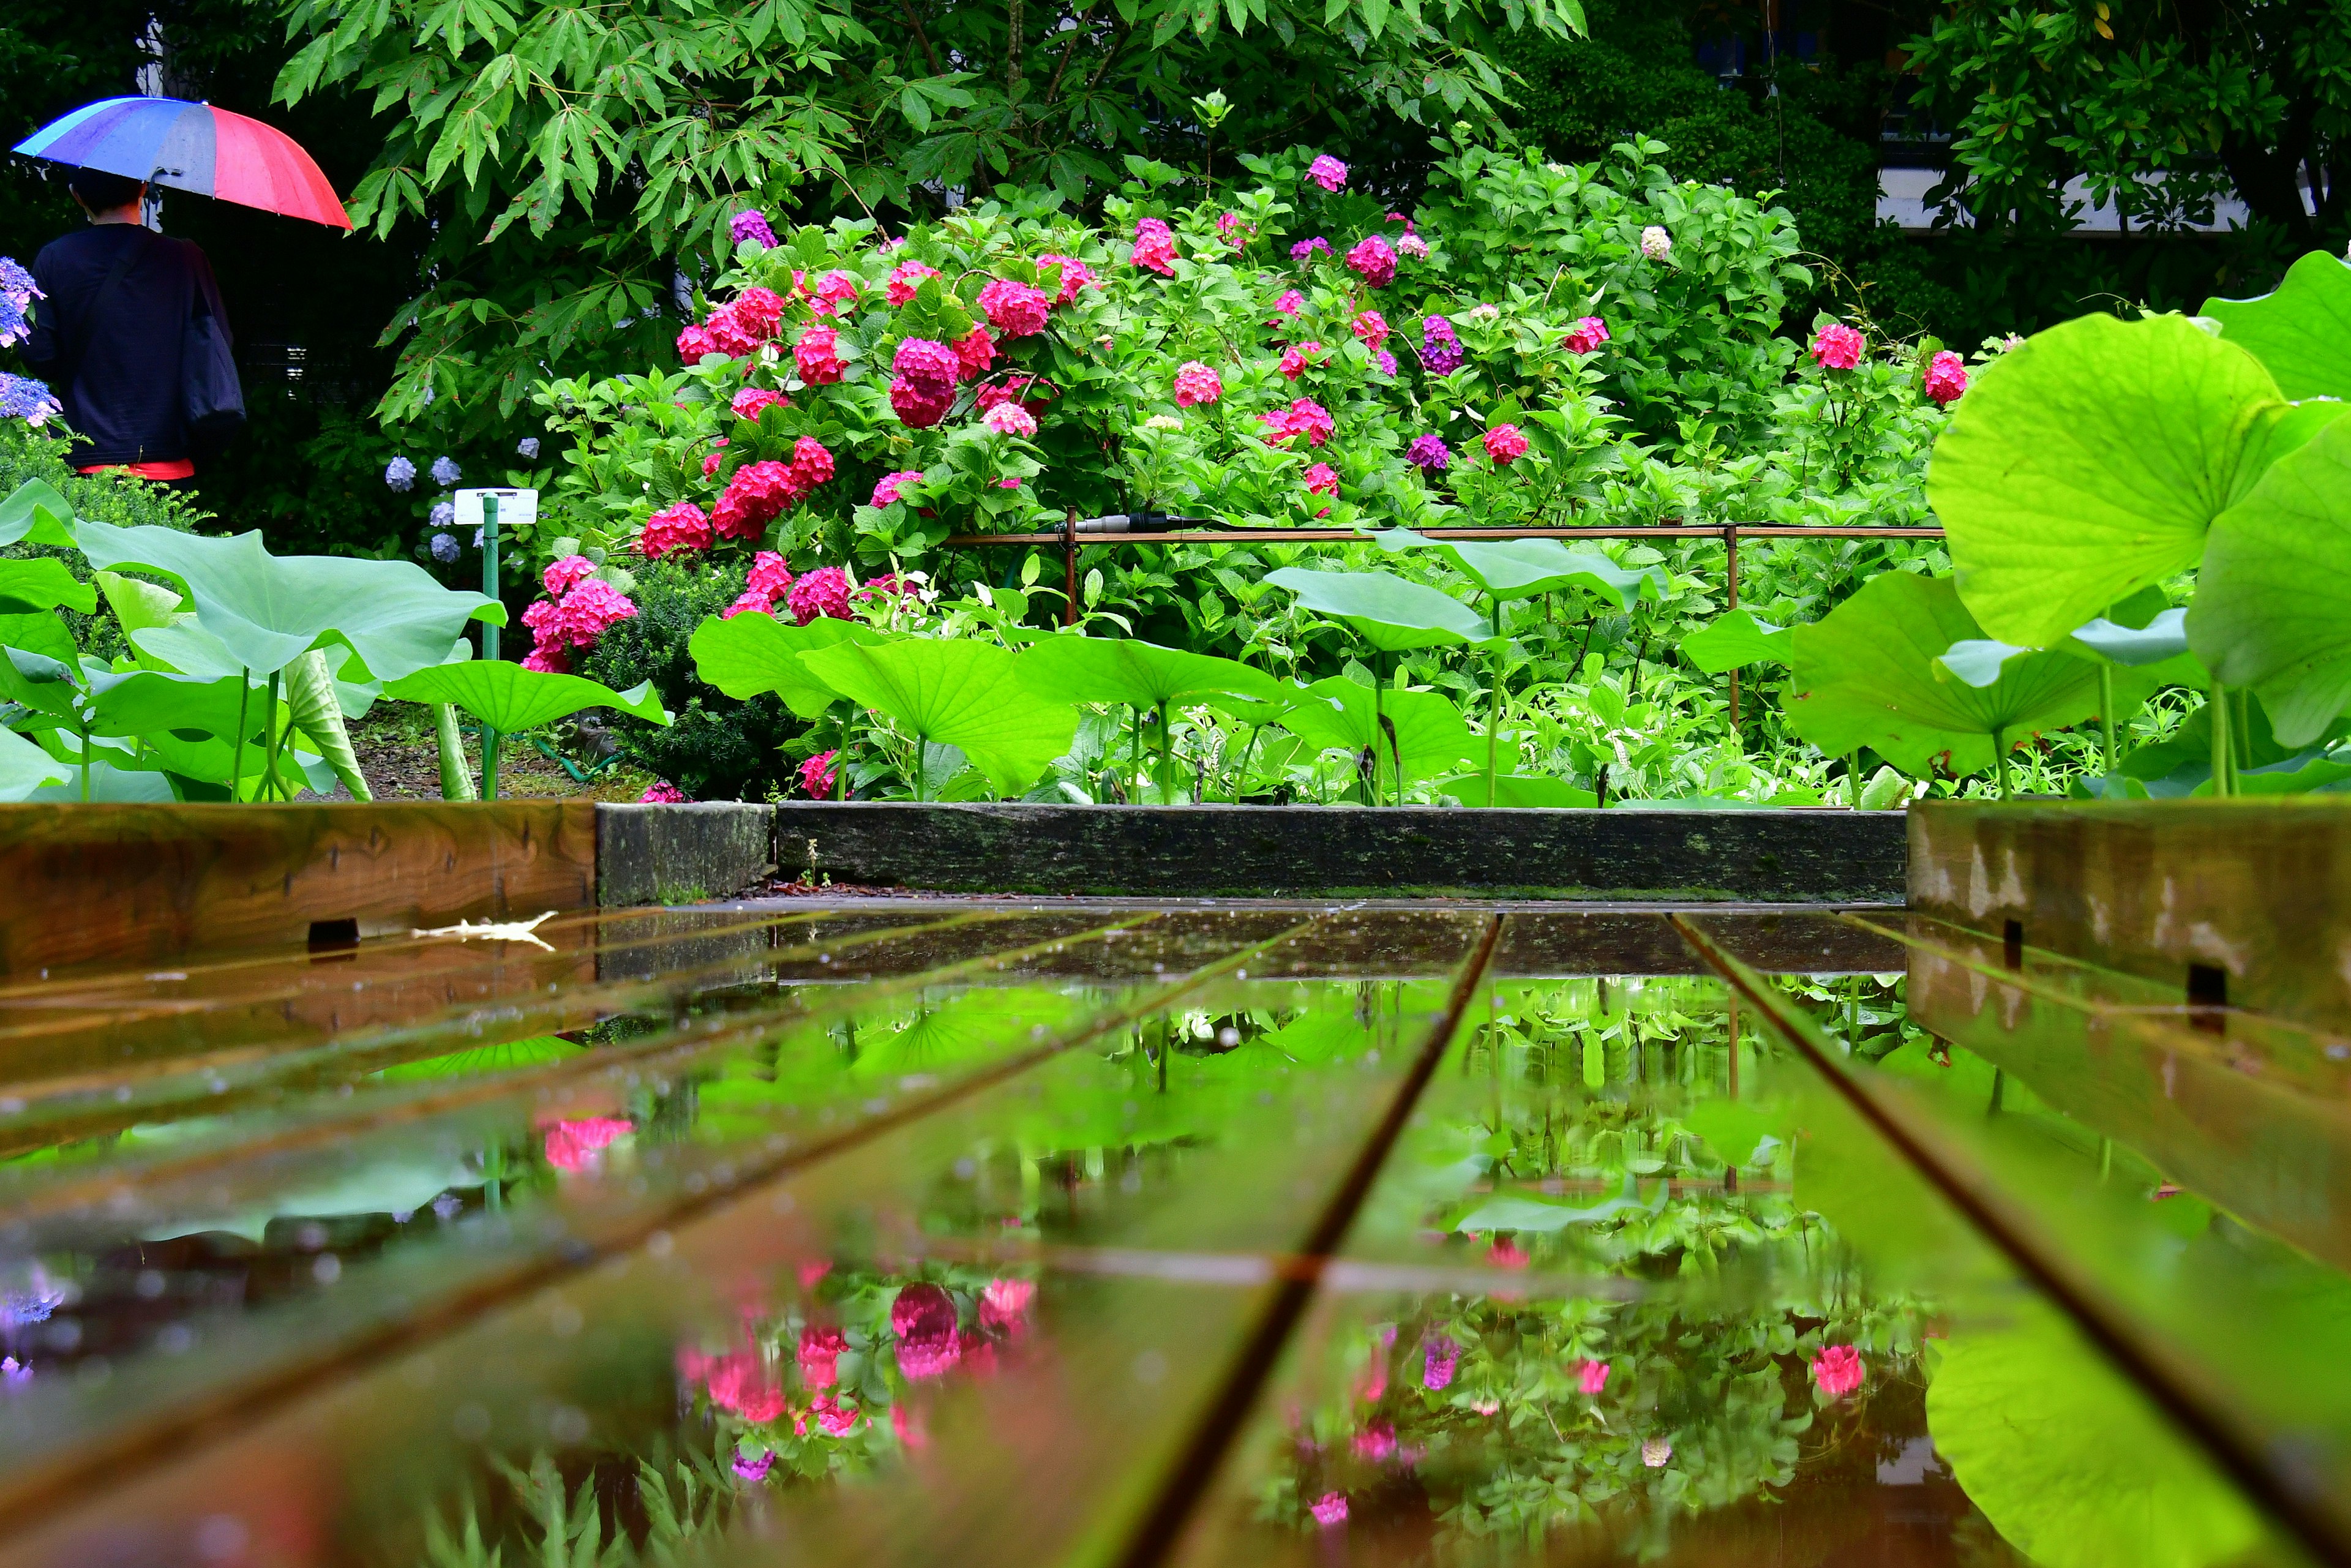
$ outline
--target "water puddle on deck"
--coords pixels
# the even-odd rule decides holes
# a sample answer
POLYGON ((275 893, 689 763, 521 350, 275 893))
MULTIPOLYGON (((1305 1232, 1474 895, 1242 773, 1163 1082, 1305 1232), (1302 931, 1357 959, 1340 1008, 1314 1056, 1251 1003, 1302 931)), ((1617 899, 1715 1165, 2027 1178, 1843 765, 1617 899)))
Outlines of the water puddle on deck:
POLYGON ((2197 1011, 2151 988, 1909 917, 940 904, 581 916, 541 926, 547 946, 396 941, 0 984, 0 1566, 862 1563, 1106 1563, 2227 1564, 2343 1560, 2351 1484, 2351 1264, 2342 1043, 2271 1020, 2197 1011))

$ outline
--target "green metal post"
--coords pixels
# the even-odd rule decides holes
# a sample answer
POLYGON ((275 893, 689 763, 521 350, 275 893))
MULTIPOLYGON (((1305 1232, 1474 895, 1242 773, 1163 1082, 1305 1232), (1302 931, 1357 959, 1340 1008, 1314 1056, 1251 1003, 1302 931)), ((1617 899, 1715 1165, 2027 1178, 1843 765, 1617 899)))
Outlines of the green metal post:
MULTIPOLYGON (((497 499, 494 494, 483 496, 483 529, 484 593, 493 601, 501 601, 497 499)), ((496 800, 498 733, 485 721, 483 732, 480 796, 485 801, 496 800)), ((483 659, 493 662, 499 658, 500 627, 486 622, 482 629, 483 659)))

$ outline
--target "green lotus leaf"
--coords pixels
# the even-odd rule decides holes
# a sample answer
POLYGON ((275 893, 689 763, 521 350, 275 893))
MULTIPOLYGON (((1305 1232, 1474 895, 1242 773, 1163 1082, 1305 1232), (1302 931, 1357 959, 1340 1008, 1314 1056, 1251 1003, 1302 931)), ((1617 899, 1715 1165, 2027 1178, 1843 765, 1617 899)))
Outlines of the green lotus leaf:
POLYGON ((92 585, 77 580, 60 559, 44 557, 32 559, 0 560, 0 612, 10 614, 48 611, 62 606, 85 613, 95 612, 99 597, 92 585))
POLYGON ((1030 691, 1050 701, 1126 706, 1144 709, 1212 698, 1237 698, 1270 703, 1281 697, 1281 685, 1270 674, 1238 661, 1182 651, 1132 639, 1061 635, 1040 639, 1019 656, 1020 677, 1030 691))
MULTIPOLYGON (((128 804, 172 803, 181 798, 171 776, 162 770, 123 768, 103 760, 93 760, 89 766, 88 799, 90 803, 128 804)), ((79 802, 85 798, 82 770, 78 766, 57 764, 64 781, 41 785, 21 798, 37 801, 79 802)))
POLYGON ((57 760, 36 744, 15 732, 0 728, 0 801, 23 801, 45 786, 63 783, 74 779, 77 770, 70 765, 57 760))
POLYGON ((1928 474, 1928 497, 1947 528, 1960 593, 1984 635, 2020 646, 2047 648, 2131 593, 2197 564, 2208 528, 2236 491, 2259 411, 2279 401, 2275 383, 2252 355, 2176 316, 2131 321, 2094 315, 2041 332, 1987 368, 1936 444, 1928 474))
POLYGON ((1970 686, 1983 689, 1997 684, 2007 661, 2033 652, 1989 639, 1957 642, 1936 661, 1940 671, 1970 686))
POLYGON ((778 696, 794 715, 807 720, 819 717, 841 698, 799 659, 801 653, 847 643, 872 644, 887 641, 886 634, 862 622, 820 617, 804 627, 778 621, 766 612, 747 612, 726 619, 707 618, 695 630, 688 645, 701 678, 729 696, 744 699, 769 692, 778 696))
POLYGON ((1938 673, 1938 663, 1955 643, 1983 641, 1983 632, 1963 605, 1952 580, 1896 571, 1876 577, 1821 621, 1794 628, 1789 722, 1800 736, 1834 756, 1848 756, 1868 747, 1914 778, 1928 776, 1946 752, 1952 775, 1970 774, 1991 764, 1995 731, 2015 740, 2034 730, 2064 727, 2095 716, 2099 703, 2097 666, 2090 661, 2062 651, 2026 652, 2004 661, 1995 682, 1981 688, 1938 673))
POLYGON ((2351 410, 2351 402, 2330 400, 2264 404, 2256 410, 2247 428, 2245 450, 2228 499, 2231 506, 2242 499, 2272 464, 2304 444, 2351 410))
MULTIPOLYGON (((1426 778, 1474 758, 1477 748, 1458 708, 1438 693, 1387 690, 1379 695, 1377 716, 1373 688, 1343 675, 1325 678, 1292 694, 1280 723, 1311 746, 1358 752, 1374 746, 1384 772, 1399 760, 1406 782, 1426 778), (1376 722, 1383 716, 1395 727, 1395 755, 1376 722)), ((1482 792, 1483 774, 1477 781, 1482 792)))
POLYGON ((2277 290, 2247 299, 2211 298, 2205 301, 2200 314, 2220 324, 2223 340, 2246 349, 2267 369, 2285 397, 2297 400, 2316 397, 2351 398, 2351 266, 2329 254, 2314 251, 2292 265, 2277 290))
POLYGON ((183 616, 183 597, 164 587, 107 570, 94 572, 94 581, 126 634, 167 626, 183 616))
POLYGON ((671 720, 648 680, 622 693, 580 676, 528 670, 507 661, 465 660, 413 673, 385 684, 385 694, 398 700, 455 704, 501 734, 526 731, 588 708, 610 707, 665 727, 671 720))
MULTIPOLYGON (((290 664, 285 671, 284 692, 289 725, 318 747, 321 757, 355 801, 371 801, 371 790, 360 768, 344 720, 345 702, 337 684, 327 650, 312 649, 290 664)), ((331 652, 346 663, 350 657, 350 649, 339 647, 331 652)))
POLYGON ((1660 597, 1666 585, 1660 568, 1625 569, 1595 549, 1571 549, 1555 539, 1476 541, 1431 538, 1407 528, 1396 528, 1375 532, 1371 538, 1390 554, 1425 549, 1438 553, 1498 600, 1520 599, 1571 586, 1583 588, 1613 603, 1619 611, 1629 611, 1638 596, 1660 597))
POLYGON ((1484 620, 1456 600, 1434 589, 1384 572, 1322 572, 1291 567, 1268 573, 1265 582, 1294 591, 1301 607, 1344 622, 1381 652, 1398 653, 1438 645, 1483 645, 1494 639, 1484 620))
POLYGON ((133 737, 167 732, 235 738, 242 711, 247 742, 254 743, 262 736, 268 713, 267 693, 261 682, 246 685, 238 676, 209 677, 141 669, 119 673, 91 671, 88 678, 92 735, 133 737))
POLYGON ((26 542, 74 549, 77 541, 68 530, 75 517, 70 504, 54 486, 39 479, 26 479, 0 503, 0 547, 26 542))
POLYGON ((2185 629, 2186 609, 2173 608, 2161 611, 2143 627, 2132 628, 2101 616, 2073 632, 2073 640, 2114 663, 2135 667, 2159 663, 2187 652, 2189 645, 2185 629))
MULTIPOLYGON (((1510 809, 1589 809, 1597 806, 1596 794, 1553 777, 1497 774, 1493 780, 1496 807, 1510 809)), ((1468 805, 1483 807, 1487 779, 1482 773, 1466 773, 1445 780, 1437 787, 1468 805)))
POLYGON ((154 526, 122 528, 84 519, 74 525, 75 540, 94 567, 140 567, 172 578, 188 591, 198 628, 216 638, 241 667, 261 674, 280 669, 311 648, 334 643, 350 645, 373 678, 389 681, 442 663, 469 619, 505 623, 504 608, 486 596, 444 589, 413 562, 272 555, 256 531, 225 538, 206 538, 154 526))
POLYGON ((1000 797, 1018 797, 1056 759, 1068 753, 1076 731, 1076 709, 1039 696, 1023 685, 1015 655, 999 647, 969 640, 906 638, 871 645, 847 642, 799 655, 826 685, 861 706, 881 711, 923 740, 957 746, 987 777, 1000 797))
POLYGON ((16 615, 0 615, 0 646, 21 649, 68 663, 78 659, 80 653, 65 623, 53 612, 43 612, 16 615))
POLYGON ((2351 423, 2336 423, 2271 467, 2244 500, 2217 519, 2185 626, 2191 647, 2216 678, 2231 685, 2251 685, 2259 694, 2282 744, 2297 747, 2317 738, 2351 700, 2351 423))
POLYGON ((1697 668, 1709 674, 1720 674, 1764 662, 1785 662, 1789 657, 1792 633, 1790 630, 1757 619, 1742 608, 1729 611, 1680 643, 1682 652, 1697 668))
POLYGON ((2049 1308, 2024 1300, 2014 1304, 2018 1326, 1994 1331, 1958 1331, 1945 1340, 1925 1398, 1929 1434, 1963 1490, 2009 1543, 2043 1568, 2198 1568, 2242 1560, 2265 1534, 2260 1517, 2147 1400, 2049 1308))

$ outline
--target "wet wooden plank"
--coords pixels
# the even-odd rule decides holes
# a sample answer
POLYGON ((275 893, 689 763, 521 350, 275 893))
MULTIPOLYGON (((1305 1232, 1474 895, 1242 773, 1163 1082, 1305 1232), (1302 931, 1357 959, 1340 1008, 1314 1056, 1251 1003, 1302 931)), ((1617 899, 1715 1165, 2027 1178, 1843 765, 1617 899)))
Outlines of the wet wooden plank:
POLYGON ((0 911, 0 972, 15 977, 98 957, 134 963, 193 952, 308 942, 318 925, 360 936, 486 918, 510 918, 592 906, 596 897, 594 806, 586 801, 458 804, 173 805, 0 805, 0 860, 14 895, 0 911))
POLYGON ((1904 890, 1903 813, 1773 810, 1350 809, 1207 805, 1169 808, 874 802, 788 802, 776 808, 779 860, 848 883, 967 892, 1198 896, 1433 894, 1520 898, 1621 898, 1810 903, 1900 903, 1904 890))

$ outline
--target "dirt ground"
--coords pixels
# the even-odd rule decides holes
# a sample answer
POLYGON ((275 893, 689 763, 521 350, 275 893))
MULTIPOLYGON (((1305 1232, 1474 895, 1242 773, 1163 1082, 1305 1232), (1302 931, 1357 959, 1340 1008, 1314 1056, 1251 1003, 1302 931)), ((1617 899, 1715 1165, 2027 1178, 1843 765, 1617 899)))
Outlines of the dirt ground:
MULTIPOLYGON (((388 706, 350 725, 353 747, 374 798, 380 801, 442 800, 437 745, 428 716, 406 705, 388 706)), ((498 789, 501 799, 574 798, 610 800, 635 800, 653 781, 650 776, 623 764, 603 771, 584 784, 573 780, 559 763, 544 756, 525 734, 501 737, 498 789)), ((480 764, 478 736, 465 737, 468 773, 478 781, 480 764)), ((349 792, 340 786, 327 800, 350 800, 349 792)))

